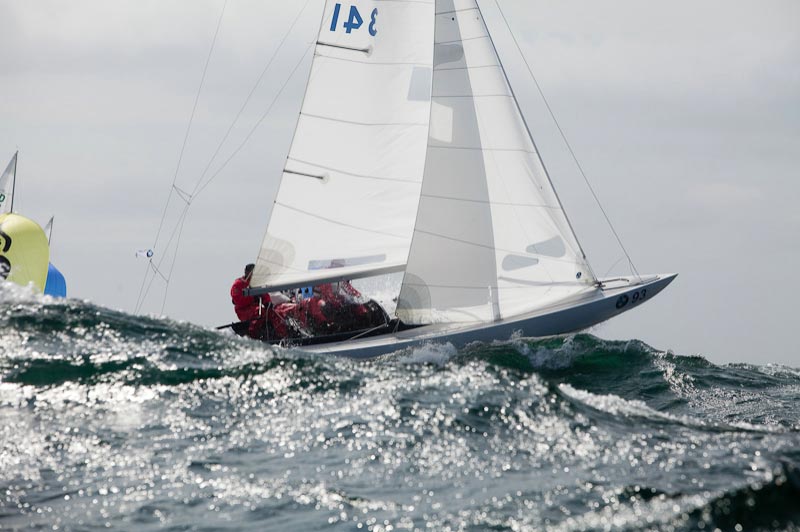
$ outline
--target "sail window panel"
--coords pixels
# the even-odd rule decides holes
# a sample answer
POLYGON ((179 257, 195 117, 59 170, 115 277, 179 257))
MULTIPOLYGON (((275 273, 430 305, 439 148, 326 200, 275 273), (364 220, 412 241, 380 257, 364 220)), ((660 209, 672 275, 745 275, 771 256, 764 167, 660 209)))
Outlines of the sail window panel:
POLYGON ((550 246, 543 245, 542 250, 546 252, 550 249, 557 249, 554 240, 558 239, 562 244, 561 249, 570 250, 559 257, 549 257, 564 261, 575 263, 578 259, 561 236, 560 230, 547 209, 534 207, 495 203, 491 205, 491 214, 495 229, 493 236, 493 241, 501 261, 509 253, 535 256, 540 259, 548 255, 537 253, 538 249, 537 244, 550 242, 550 246))
POLYGON ((476 117, 473 100, 464 98, 436 98, 431 110, 431 129, 435 129, 436 135, 429 138, 429 146, 454 149, 469 150, 478 150, 482 149, 480 129, 476 117))
POLYGON ((369 0, 353 0, 341 5, 336 31, 330 31, 336 2, 326 2, 326 10, 317 42, 356 49, 344 49, 331 46, 317 46, 317 55, 370 64, 395 63, 430 65, 432 52, 429 39, 409 38, 409 35, 433 35, 433 2, 418 1, 412 2, 392 2, 369 0), (350 6, 355 6, 364 21, 360 28, 347 33, 342 25, 348 20, 350 6), (372 20, 371 15, 374 9, 378 10, 375 20, 376 35, 372 36, 368 30, 372 20))
MULTIPOLYGON (((441 138, 429 138, 429 145, 436 147, 448 147, 456 149, 497 150, 511 150, 533 152, 534 148, 525 131, 524 126, 517 113, 513 98, 504 96, 488 97, 478 98, 466 98, 438 97, 433 100, 438 105, 452 110, 452 142, 443 142, 441 138)), ((431 119, 432 127, 437 127, 439 133, 444 125, 438 122, 439 116, 434 114, 432 109, 431 119)))
POLYGON ((468 9, 442 14, 436 16, 436 31, 435 44, 443 44, 480 39, 488 41, 488 34, 479 12, 477 9, 468 9))
POLYGON ((478 39, 457 43, 441 44, 435 45, 434 58, 434 66, 436 71, 443 70, 473 68, 483 68, 493 66, 499 66, 499 62, 489 39, 478 39))
POLYGON ((427 126, 402 126, 366 127, 348 123, 331 121, 307 116, 301 116, 286 169, 292 169, 292 160, 297 160, 316 165, 321 168, 364 177, 376 177, 421 182, 423 173, 426 147, 427 126))
POLYGON ((504 79, 499 66, 490 66, 490 67, 470 69, 450 69, 438 70, 434 73, 432 97, 464 97, 502 95, 511 96, 510 90, 504 79))
POLYGON ((433 74, 432 67, 422 67, 414 66, 412 70, 408 88, 407 99, 411 101, 421 101, 426 103, 425 109, 429 109, 428 105, 431 99, 432 78, 433 74))
POLYGON ((430 73, 423 99, 419 97, 420 92, 413 83, 416 78, 425 77, 419 73, 422 68, 408 65, 377 65, 365 70, 361 64, 342 62, 320 57, 315 63, 311 74, 315 86, 308 91, 303 107, 303 114, 366 125, 399 124, 427 125, 429 111, 430 73), (413 89, 415 99, 408 98, 413 89), (378 99, 374 94, 381 94, 378 99))

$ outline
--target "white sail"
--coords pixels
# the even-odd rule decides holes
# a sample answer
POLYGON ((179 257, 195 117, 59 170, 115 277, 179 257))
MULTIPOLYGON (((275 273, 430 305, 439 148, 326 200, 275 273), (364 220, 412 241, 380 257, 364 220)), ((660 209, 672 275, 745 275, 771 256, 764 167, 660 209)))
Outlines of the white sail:
POLYGON ((18 152, 16 152, 8 164, 4 172, 0 176, 0 215, 11 212, 11 208, 13 203, 13 191, 17 162, 18 152))
POLYGON ((397 316, 406 323, 417 324, 449 322, 491 322, 553 304, 589 290, 594 282, 579 245, 550 182, 523 119, 479 8, 474 0, 436 0, 436 12, 433 90, 427 158, 419 208, 404 281, 398 302, 397 316))
POLYGON ((52 242, 51 241, 53 227, 54 221, 54 216, 51 216, 47 223, 44 227, 43 231, 47 234, 48 238, 48 243, 52 242))
POLYGON ((401 270, 407 260, 420 192, 428 133, 433 53, 434 2, 417 0, 329 0, 326 5, 301 113, 254 274, 253 287, 299 286, 329 277, 323 270, 341 267, 351 278, 401 270))

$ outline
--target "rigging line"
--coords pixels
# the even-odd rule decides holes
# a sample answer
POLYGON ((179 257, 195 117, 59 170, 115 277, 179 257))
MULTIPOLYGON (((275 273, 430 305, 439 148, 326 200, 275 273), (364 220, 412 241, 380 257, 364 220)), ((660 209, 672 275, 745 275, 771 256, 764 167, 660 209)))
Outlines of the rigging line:
POLYGON ((151 262, 149 270, 151 270, 153 275, 144 293, 144 295, 141 301, 141 305, 144 305, 145 301, 146 301, 153 284, 158 276, 166 283, 166 279, 160 271, 159 272, 155 266, 151 262))
POLYGON ((151 264, 151 267, 155 273, 159 275, 165 282, 168 282, 168 280, 166 276, 156 267, 151 264))
MULTIPOLYGON (((152 262, 149 264, 148 273, 152 271, 152 277, 149 282, 145 290, 138 308, 137 309, 137 314, 141 308, 144 304, 157 277, 162 278, 166 283, 166 280, 154 264, 152 262)), ((145 275, 145 279, 147 278, 145 275)))
MULTIPOLYGON (((152 248, 156 249, 166 218, 170 202, 176 189, 176 183, 185 149, 187 144, 202 89, 206 76, 208 68, 215 46, 228 1, 225 1, 221 10, 204 67, 189 120, 170 189, 162 214, 158 229, 153 244, 152 248)), ((152 280, 143 296, 142 291, 146 283, 148 271, 145 272, 137 303, 136 313, 138 313, 146 298, 152 284, 152 280)), ((150 259, 150 265, 153 266, 153 261, 150 259)))
MULTIPOLYGON (((136 304, 133 312, 137 315, 139 311, 143 302, 142 300, 142 296, 149 272, 150 272, 150 267, 148 267, 143 278, 137 298, 136 304)), ((152 263, 152 259, 149 259, 151 263, 152 263)))
MULTIPOLYGON (((185 203, 184 211, 179 218, 180 226, 176 225, 165 247, 168 250, 177 233, 176 249, 179 245, 183 225, 188 210, 195 196, 204 190, 209 183, 217 176, 244 145, 269 112, 277 99, 283 91, 288 81, 284 84, 276 97, 272 102, 268 110, 250 132, 242 143, 206 183, 201 186, 202 181, 222 147, 256 90, 275 58, 311 0, 307 0, 303 7, 294 20, 289 30, 284 36, 254 85, 236 116, 220 142, 216 150, 195 186, 191 194, 185 193, 188 198, 181 196, 185 203)), ((169 275, 165 277, 161 272, 160 268, 166 256, 159 261, 157 265, 150 261, 152 267, 165 281, 167 285, 165 289, 165 298, 162 304, 162 314, 166 299, 166 295, 177 255, 177 248, 172 261, 169 275)), ((177 177, 178 169, 176 171, 161 221, 153 248, 155 248, 162 231, 170 201, 177 188, 175 184, 177 177)), ((146 289, 144 287, 147 281, 147 273, 146 271, 137 303, 137 313, 143 304, 156 277, 154 275, 146 289), (144 289, 144 296, 141 295, 144 289)), ((203 79, 205 79, 206 72, 214 46, 227 2, 226 0, 215 34, 203 74, 203 79)), ((306 50, 290 76, 291 77, 302 62, 308 50, 306 50)), ((189 131, 187 128, 187 133, 181 153, 182 157, 189 131)), ((195 109, 200 93, 199 88, 195 104, 195 109)), ((194 109, 191 117, 194 118, 194 109)))
POLYGON ((188 205, 183 214, 175 246, 175 250, 169 272, 167 276, 166 284, 164 291, 160 313, 162 315, 164 314, 164 310, 166 303, 170 286, 170 282, 177 260, 180 242, 182 234, 189 210, 188 205))
MULTIPOLYGON (((148 272, 145 272, 145 276, 140 290, 140 298, 137 304, 137 313, 144 304, 155 280, 156 274, 163 279, 167 286, 171 279, 162 273, 161 268, 162 264, 168 259, 166 251, 160 258, 157 265, 151 258, 149 262, 149 268, 155 273, 144 291, 144 296, 141 291, 144 287, 147 278, 148 272)), ((165 251, 169 249, 178 232, 178 230, 192 203, 186 203, 178 219, 177 224, 164 247, 165 251)))
POLYGON ((606 278, 617 265, 620 262, 624 259, 624 257, 620 257, 608 270, 604 275, 603 277, 606 278))
MULTIPOLYGON (((176 249, 179 244, 180 231, 192 203, 187 203, 179 216, 174 229, 165 247, 165 250, 170 248, 173 240, 176 240, 176 249)), ((157 264, 153 264, 153 268, 158 272, 167 283, 169 282, 171 277, 165 276, 162 272, 162 264, 168 260, 168 255, 166 252, 160 259, 157 264)), ((173 255, 172 262, 174 263, 177 250, 173 255)))
POLYGON ((175 190, 180 198, 186 203, 191 203, 192 197, 192 195, 178 187, 177 185, 173 185, 174 190, 175 190))
POLYGON ((216 28, 204 67, 199 86, 197 91, 189 121, 183 141, 169 194, 167 200, 153 246, 155 250, 162 230, 170 200, 172 196, 173 187, 175 186, 188 140, 199 100, 200 95, 202 91, 208 68, 214 49, 224 15, 228 0, 225 0, 217 24, 216 28))
POLYGON ((640 280, 641 277, 623 243, 601 203, 598 196, 587 177, 562 129, 551 108, 538 82, 526 57, 522 51, 518 41, 512 30, 503 10, 500 5, 498 0, 493 0, 518 51, 523 60, 532 79, 539 93, 569 152, 579 171, 619 245, 626 257, 633 272, 640 280))
POLYGON ((553 194, 558 203, 562 208, 562 214, 569 228, 572 238, 580 249, 584 264, 592 278, 597 278, 579 240, 556 189, 543 160, 540 154, 529 125, 520 105, 510 80, 504 67, 503 68, 502 60, 486 23, 479 3, 476 1, 479 15, 482 20, 488 34, 490 43, 497 59, 501 71, 508 87, 513 97, 512 99, 524 126, 530 141, 537 153, 537 157, 547 179, 553 194))
MULTIPOLYGON (((280 97, 307 55, 313 44, 314 43, 310 43, 265 112, 256 123, 245 138, 226 160, 218 170, 201 186, 197 190, 192 197, 192 199, 201 193, 224 169, 227 165, 247 143, 251 137, 270 113, 275 104, 280 97)), ((173 255, 169 273, 166 278, 162 275, 166 282, 166 285, 162 302, 161 313, 165 307, 171 277, 176 261, 182 233, 188 212, 192 204, 190 201, 185 206, 178 223, 165 247, 167 250, 175 238, 175 251, 173 255)), ((166 257, 164 257, 156 267, 160 274, 160 266, 166 257)), ((147 292, 149 292, 153 280, 147 288, 147 292)))
POLYGON ((315 43, 311 42, 306 49, 280 89, 266 110, 252 128, 245 138, 215 172, 197 191, 195 196, 200 194, 225 168, 230 162, 247 143, 258 128, 270 113, 277 101, 283 93, 291 80, 305 59, 309 51, 315 43))
POLYGON ((160 275, 152 261, 148 265, 148 267, 143 280, 142 289, 144 289, 143 294, 143 296, 140 292, 140 299, 137 303, 137 307, 136 312, 138 313, 141 309, 145 302, 155 280, 157 275, 160 275), (151 274, 152 272, 152 277, 147 285, 147 287, 145 290, 144 287, 145 281, 147 280, 147 276, 151 274))
POLYGON ((203 171, 192 192, 192 196, 194 196, 218 155, 233 129, 238 122, 245 109, 268 71, 291 33, 294 29, 311 0, 307 0, 284 35, 256 81, 238 112, 203 171))

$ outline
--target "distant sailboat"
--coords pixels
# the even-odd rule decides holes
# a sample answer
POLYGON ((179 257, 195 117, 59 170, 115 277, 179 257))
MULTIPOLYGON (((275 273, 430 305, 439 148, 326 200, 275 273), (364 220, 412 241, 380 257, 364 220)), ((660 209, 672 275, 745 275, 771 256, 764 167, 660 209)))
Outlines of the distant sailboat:
MULTIPOLYGON (((65 277, 59 269, 51 262, 48 266, 48 270, 46 282, 44 290, 45 295, 59 298, 63 298, 67 297, 67 285, 65 277)), ((54 222, 54 216, 53 215, 45 226, 44 231, 47 235, 49 246, 52 242, 52 234, 54 222)))
POLYGON ((348 2, 327 1, 298 123, 256 265, 251 295, 399 272, 405 273, 397 301, 396 318, 382 327, 341 338, 303 340, 309 350, 359 357, 373 356, 430 341, 447 341, 459 346, 472 342, 507 338, 516 332, 529 337, 579 331, 626 311, 652 298, 675 278, 675 274, 624 277, 606 281, 595 277, 546 171, 475 0, 421 0, 402 2, 355 0, 348 2))
POLYGON ((45 292, 48 279, 49 263, 49 247, 48 238, 43 229, 35 222, 23 216, 13 213, 14 194, 16 185, 16 176, 18 152, 13 156, 6 169, 0 176, 0 278, 25 286, 31 284, 41 292, 45 292))

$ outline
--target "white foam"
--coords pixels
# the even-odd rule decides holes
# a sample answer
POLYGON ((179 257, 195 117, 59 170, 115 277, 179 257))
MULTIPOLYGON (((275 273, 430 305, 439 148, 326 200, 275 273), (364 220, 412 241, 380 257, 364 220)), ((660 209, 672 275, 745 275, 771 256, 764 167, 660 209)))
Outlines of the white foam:
POLYGON ((560 346, 553 348, 542 344, 547 342, 548 338, 536 338, 537 345, 531 346, 529 342, 524 339, 521 334, 517 332, 510 338, 510 344, 522 355, 528 358, 532 366, 536 369, 564 369, 570 367, 576 359, 585 354, 585 350, 575 345, 574 340, 574 335, 570 335, 565 337, 550 337, 549 340, 558 339, 562 339, 563 341, 560 346))
POLYGON ((40 302, 46 297, 52 300, 49 296, 45 296, 41 295, 31 282, 26 286, 21 286, 11 282, 10 281, 0 280, 0 301, 21 302, 40 302))
POLYGON ((636 400, 629 400, 612 394, 604 395, 598 395, 582 390, 578 390, 567 384, 560 384, 559 389, 563 394, 592 408, 615 416, 630 417, 639 417, 657 421, 676 423, 695 428, 715 428, 723 430, 736 429, 758 432, 779 433, 784 432, 783 428, 761 425, 755 425, 743 422, 727 423, 711 423, 686 416, 677 416, 655 410, 642 401, 636 400))
POLYGON ((457 355, 458 351, 452 343, 427 343, 421 346, 408 349, 400 352, 399 359, 402 362, 408 364, 434 364, 442 366, 457 355))

